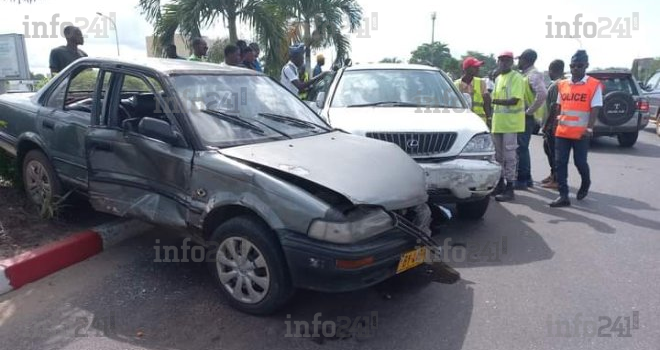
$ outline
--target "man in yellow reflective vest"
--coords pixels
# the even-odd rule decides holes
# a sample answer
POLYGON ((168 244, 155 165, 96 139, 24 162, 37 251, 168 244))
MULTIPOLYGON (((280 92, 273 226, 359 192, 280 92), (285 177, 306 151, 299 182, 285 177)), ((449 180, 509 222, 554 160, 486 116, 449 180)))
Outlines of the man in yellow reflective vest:
POLYGON ((590 171, 587 161, 587 156, 590 140, 593 135, 592 129, 603 103, 601 81, 586 75, 586 70, 588 66, 588 56, 585 50, 578 50, 572 57, 570 65, 571 79, 561 80, 558 84, 558 91, 557 104, 553 107, 558 109, 555 136, 556 175, 559 186, 559 197, 550 203, 550 207, 562 207, 571 206, 567 181, 568 174, 568 162, 571 149, 573 149, 574 162, 581 177, 581 185, 577 193, 577 199, 581 200, 587 196, 591 184, 590 171))
POLYGON ((518 133, 525 132, 524 89, 524 78, 519 72, 512 70, 514 57, 512 52, 507 51, 498 56, 498 68, 499 74, 496 79, 492 102, 493 108, 492 126, 491 130, 496 150, 496 159, 503 167, 502 177, 496 191, 495 200, 500 201, 510 201, 514 199, 514 185, 517 178, 517 161, 518 133), (505 188, 503 185, 506 181, 505 188))
POLYGON ((525 104, 525 130, 518 135, 518 169, 516 189, 525 189, 529 187, 533 187, 533 180, 531 174, 531 163, 529 147, 531 137, 537 121, 540 123, 543 117, 544 113, 545 100, 547 95, 543 74, 536 69, 534 65, 537 59, 537 53, 531 49, 526 49, 518 58, 518 66, 524 77, 524 83, 525 91, 524 98, 525 104))
POLYGON ((473 57, 466 57, 462 63, 463 75, 460 79, 455 80, 454 83, 461 93, 466 93, 471 96, 472 106, 472 110, 475 114, 479 115, 486 124, 490 126, 490 120, 492 115, 490 101, 490 94, 487 88, 486 82, 481 78, 477 76, 479 73, 479 69, 484 63, 473 57))
MULTIPOLYGON (((306 84, 309 80, 309 75, 304 64, 299 68, 299 77, 301 82, 306 84)), ((301 100, 305 100, 308 94, 308 90, 304 90, 300 92, 299 93, 299 97, 301 100)))

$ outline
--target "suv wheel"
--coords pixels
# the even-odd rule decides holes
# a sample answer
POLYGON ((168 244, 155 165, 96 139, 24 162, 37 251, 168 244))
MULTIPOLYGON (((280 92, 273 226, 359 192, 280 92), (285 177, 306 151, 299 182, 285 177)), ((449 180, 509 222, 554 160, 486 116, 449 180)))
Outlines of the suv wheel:
POLYGON ((243 312, 258 315, 263 315, 273 313, 287 302, 293 294, 294 289, 291 282, 286 261, 275 234, 257 218, 250 216, 241 216, 229 220, 216 228, 211 238, 213 245, 210 256, 215 257, 208 262, 212 273, 219 285, 222 293, 233 307, 243 312))
POLYGON ((617 135, 618 141, 620 146, 623 147, 632 147, 636 142, 638 138, 638 132, 629 132, 625 133, 621 133, 617 135))
POLYGON ((483 217, 489 205, 490 201, 490 196, 486 196, 480 200, 462 203, 457 203, 457 216, 462 219, 467 220, 477 220, 483 217))

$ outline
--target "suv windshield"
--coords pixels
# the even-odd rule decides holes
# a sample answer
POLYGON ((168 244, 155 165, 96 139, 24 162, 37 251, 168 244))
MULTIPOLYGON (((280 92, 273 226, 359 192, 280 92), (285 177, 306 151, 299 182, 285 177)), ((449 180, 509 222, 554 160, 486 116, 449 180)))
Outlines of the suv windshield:
POLYGON ((465 108, 451 82, 438 71, 405 69, 389 69, 377 70, 353 70, 344 72, 339 83, 332 102, 331 107, 393 106, 414 107, 432 107, 465 108))
POLYGON ((266 76, 238 75, 183 75, 171 77, 174 87, 192 124, 206 146, 226 147, 291 138, 303 137, 330 131, 330 127, 296 97, 266 76))

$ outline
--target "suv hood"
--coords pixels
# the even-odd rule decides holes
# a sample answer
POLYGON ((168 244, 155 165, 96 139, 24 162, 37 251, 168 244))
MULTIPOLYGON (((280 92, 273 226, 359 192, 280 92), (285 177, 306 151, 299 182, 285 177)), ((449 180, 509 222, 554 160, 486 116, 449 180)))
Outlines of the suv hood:
POLYGON ((242 146, 220 150, 222 154, 282 171, 308 180, 342 194, 354 204, 364 204, 381 205, 389 210, 406 208, 427 202, 425 179, 422 168, 396 145, 340 132, 332 132, 326 134, 296 139, 242 146))
POLYGON ((345 108, 330 108, 328 112, 329 120, 331 126, 364 136, 366 132, 456 132, 460 135, 467 134, 471 136, 478 133, 488 132, 488 128, 479 116, 468 110, 453 109, 412 107, 349 107, 345 108))

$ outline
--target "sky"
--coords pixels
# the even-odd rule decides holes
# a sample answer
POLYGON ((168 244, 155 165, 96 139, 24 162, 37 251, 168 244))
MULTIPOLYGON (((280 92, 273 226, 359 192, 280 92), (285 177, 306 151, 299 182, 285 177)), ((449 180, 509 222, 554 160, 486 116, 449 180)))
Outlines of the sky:
MULTIPOLYGON (((511 51, 516 55, 528 48, 536 50, 539 57, 535 66, 544 70, 553 59, 562 59, 568 62, 575 51, 583 47, 589 55, 591 67, 631 67, 633 59, 645 57, 660 57, 660 41, 656 38, 660 30, 660 2, 651 0, 604 1, 586 0, 579 1, 559 0, 540 2, 516 0, 474 0, 456 3, 437 1, 408 0, 404 3, 380 0, 357 0, 363 9, 363 30, 350 34, 353 64, 376 62, 387 57, 395 57, 406 61, 417 46, 431 42, 433 25, 431 14, 436 13, 434 39, 448 45, 453 56, 458 58, 468 50, 497 54, 503 51, 511 51), (558 33, 557 22, 567 22, 570 33, 566 33, 566 27, 562 27, 562 33, 558 33), (558 34, 576 35, 576 27, 581 38, 558 38, 558 34), (591 33, 609 35, 610 38, 584 36, 591 33), (618 23, 619 31, 614 29, 618 23)), ((0 34, 17 33, 26 35, 26 44, 30 68, 34 73, 47 73, 49 52, 54 47, 65 44, 61 31, 67 21, 80 26, 86 38, 82 49, 91 57, 117 57, 117 52, 114 28, 110 22, 94 14, 100 12, 115 19, 118 29, 120 57, 146 57, 146 37, 152 33, 152 27, 137 8, 138 0, 88 1, 70 0, 38 0, 31 4, 4 1, 0 2, 0 34), (44 22, 47 32, 35 32, 34 24, 44 22), (37 37, 44 34, 55 37, 37 37)), ((229 36, 220 19, 217 24, 201 33, 212 39, 229 36)), ((252 32, 243 24, 239 30, 239 37, 252 40, 252 32)), ((332 49, 322 50, 328 61, 334 58, 332 49)))

